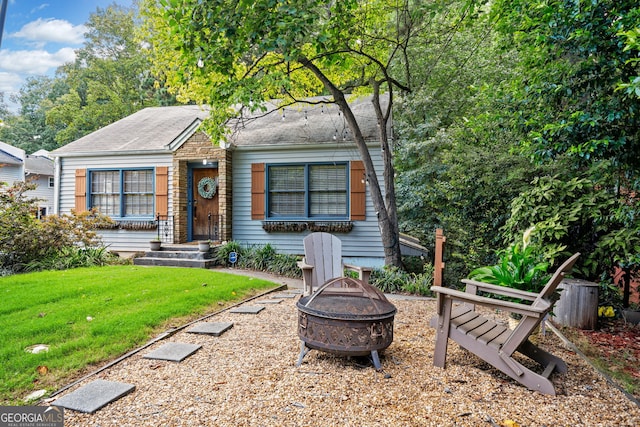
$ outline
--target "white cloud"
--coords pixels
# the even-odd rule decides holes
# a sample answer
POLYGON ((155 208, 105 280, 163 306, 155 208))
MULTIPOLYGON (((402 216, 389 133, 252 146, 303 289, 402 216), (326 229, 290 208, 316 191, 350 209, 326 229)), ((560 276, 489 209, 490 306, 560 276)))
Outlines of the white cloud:
POLYGON ((42 50, 26 50, 14 51, 4 50, 0 51, 0 69, 10 72, 28 75, 43 75, 63 64, 75 60, 75 53, 74 48, 66 47, 52 53, 42 50))
POLYGON ((77 45, 82 43, 84 39, 84 34, 87 30, 87 27, 83 25, 74 25, 65 20, 55 19, 51 18, 45 19, 40 18, 26 24, 17 32, 10 34, 9 37, 14 38, 21 38, 33 43, 40 47, 50 42, 59 43, 75 44, 77 45))
POLYGON ((19 75, 14 73, 0 72, 0 92, 5 92, 5 102, 9 101, 8 100, 8 94, 17 92, 17 88, 22 84, 22 80, 19 75))

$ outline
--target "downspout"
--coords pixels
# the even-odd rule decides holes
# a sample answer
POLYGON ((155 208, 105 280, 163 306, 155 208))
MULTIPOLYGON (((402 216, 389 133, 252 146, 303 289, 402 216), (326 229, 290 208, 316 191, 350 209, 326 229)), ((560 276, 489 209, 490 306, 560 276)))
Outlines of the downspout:
POLYGON ((53 201, 54 203, 53 208, 53 212, 55 215, 59 215, 60 203, 60 183, 61 171, 60 158, 55 156, 54 161, 54 196, 53 201))

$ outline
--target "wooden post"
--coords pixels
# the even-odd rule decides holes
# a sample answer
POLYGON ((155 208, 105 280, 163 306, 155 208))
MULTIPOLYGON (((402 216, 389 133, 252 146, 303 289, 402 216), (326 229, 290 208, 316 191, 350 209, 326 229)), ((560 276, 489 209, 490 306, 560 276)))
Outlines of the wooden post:
POLYGON ((446 238, 443 233, 443 229, 436 229, 435 247, 434 268, 434 279, 433 286, 442 286, 443 280, 443 273, 445 265, 443 261, 444 243, 446 242, 446 238))

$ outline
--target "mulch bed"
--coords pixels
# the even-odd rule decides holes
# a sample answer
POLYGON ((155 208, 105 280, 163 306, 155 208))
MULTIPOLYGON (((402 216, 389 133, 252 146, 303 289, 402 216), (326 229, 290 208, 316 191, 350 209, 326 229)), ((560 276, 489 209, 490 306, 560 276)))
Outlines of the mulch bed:
POLYGON ((608 369, 612 371, 621 370, 637 379, 635 398, 640 400, 640 365, 638 362, 640 359, 640 326, 625 322, 623 319, 601 319, 599 321, 599 326, 597 330, 574 330, 573 334, 576 334, 588 342, 589 346, 587 347, 579 345, 579 339, 577 343, 583 352, 590 358, 598 357, 605 361, 608 369))

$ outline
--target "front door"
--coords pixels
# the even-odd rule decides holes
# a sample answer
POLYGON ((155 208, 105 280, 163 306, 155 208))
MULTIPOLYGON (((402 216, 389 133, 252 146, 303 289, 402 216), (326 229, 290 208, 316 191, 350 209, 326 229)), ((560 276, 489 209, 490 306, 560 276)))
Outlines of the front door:
POLYGON ((192 227, 192 240, 201 240, 216 239, 218 232, 218 215, 219 211, 218 194, 218 168, 199 168, 193 170, 192 177, 193 181, 192 186, 193 190, 192 227))

